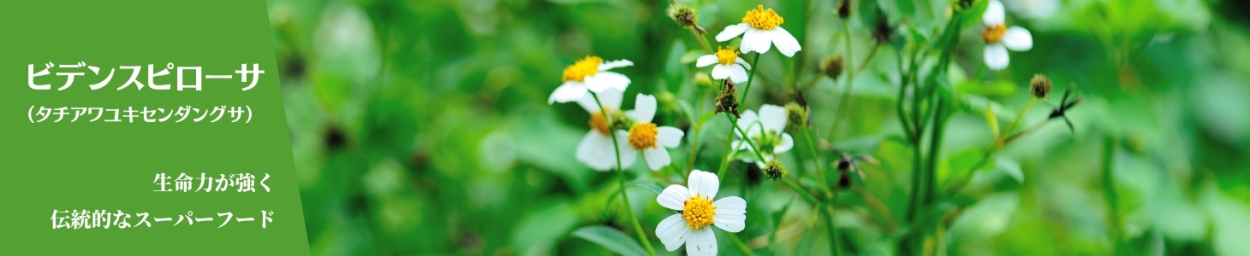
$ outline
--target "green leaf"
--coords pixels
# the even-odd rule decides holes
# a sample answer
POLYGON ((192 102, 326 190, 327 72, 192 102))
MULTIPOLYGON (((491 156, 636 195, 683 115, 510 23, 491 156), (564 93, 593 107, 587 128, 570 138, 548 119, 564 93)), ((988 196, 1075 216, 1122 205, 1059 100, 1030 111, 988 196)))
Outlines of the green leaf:
POLYGON ((1020 204, 1018 196, 1014 193, 998 193, 986 197, 964 211, 951 225, 945 240, 949 255, 964 255, 959 250, 974 247, 1002 233, 1007 230, 1012 216, 1020 204))
POLYGON ((680 91, 686 81, 685 80, 687 70, 686 66, 680 62, 682 56, 686 51, 686 47, 682 41, 679 40, 674 42, 665 61, 664 79, 667 86, 664 90, 671 92, 675 92, 680 91))
POLYGON ((969 80, 959 84, 955 90, 961 94, 970 94, 981 95, 989 97, 1003 97, 1010 96, 1016 93, 1016 84, 1010 81, 1002 80, 986 84, 979 83, 973 80, 969 80))
POLYGON ((695 63, 699 57, 709 54, 700 49, 692 49, 681 55, 679 59, 680 63, 689 65, 695 63))
POLYGON ((573 232, 574 236, 585 239, 602 246, 611 251, 623 255, 647 255, 647 252, 633 239, 621 231, 611 227, 605 226, 590 226, 581 228, 573 232))
POLYGON ((1023 183, 1025 179, 1024 175, 1021 168, 1020 164, 1013 159, 1005 157, 999 157, 995 158, 995 172, 1001 172, 1013 178, 1018 182, 1023 183))
POLYGON ((872 27, 881 19, 883 18, 879 12, 879 6, 877 0, 861 0, 858 7, 854 6, 856 13, 861 18, 861 22, 866 26, 872 27))
MULTIPOLYGON (((985 150, 978 148, 968 148, 946 158, 946 165, 949 169, 944 171, 939 168, 938 178, 946 184, 954 182, 952 179, 969 179, 973 176, 970 174, 976 171, 971 169, 977 164, 982 161, 985 156, 985 150)), ((966 181, 960 181, 956 183, 966 183, 966 181)))
POLYGON ((652 184, 634 184, 635 187, 639 187, 644 188, 657 194, 658 195, 662 193, 663 189, 656 185, 652 184))
POLYGON ((965 13, 962 17, 961 23, 961 28, 967 29, 977 25, 982 22, 982 18, 984 13, 988 7, 988 3, 992 0, 977 0, 969 12, 965 13))

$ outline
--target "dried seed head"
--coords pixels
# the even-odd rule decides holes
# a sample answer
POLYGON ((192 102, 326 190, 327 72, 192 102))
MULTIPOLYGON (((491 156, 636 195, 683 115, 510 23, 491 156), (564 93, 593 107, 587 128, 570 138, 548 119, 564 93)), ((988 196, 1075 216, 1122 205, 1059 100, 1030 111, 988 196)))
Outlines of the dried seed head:
POLYGON ((787 171, 784 165, 778 159, 773 159, 768 161, 765 165, 764 169, 762 170, 766 176, 774 180, 778 180, 787 174, 787 171))
POLYGON ((852 0, 843 0, 838 4, 837 9, 837 14, 840 18, 845 19, 849 17, 850 15, 850 1, 852 0))
POLYGON ((786 130, 796 131, 803 127, 806 127, 809 113, 807 109, 799 104, 795 102, 790 102, 785 105, 785 109, 787 117, 786 130))
POLYGON ((1035 74, 1030 83, 1030 91, 1035 97, 1040 98, 1046 98, 1052 86, 1052 82, 1047 76, 1040 74, 1035 74))
POLYGON ((843 57, 835 54, 836 55, 831 55, 823 60, 819 63, 819 67, 820 71, 832 79, 836 81, 837 79, 843 71, 845 65, 843 57))
POLYGON ((671 6, 668 10, 668 16, 676 22, 680 26, 683 28, 688 28, 696 25, 696 18, 697 10, 687 5, 683 4, 676 4, 671 6))
POLYGON ((735 93, 734 84, 728 79, 724 80, 724 85, 716 97, 715 101, 716 113, 730 113, 739 119, 741 117, 738 109, 738 102, 735 93))

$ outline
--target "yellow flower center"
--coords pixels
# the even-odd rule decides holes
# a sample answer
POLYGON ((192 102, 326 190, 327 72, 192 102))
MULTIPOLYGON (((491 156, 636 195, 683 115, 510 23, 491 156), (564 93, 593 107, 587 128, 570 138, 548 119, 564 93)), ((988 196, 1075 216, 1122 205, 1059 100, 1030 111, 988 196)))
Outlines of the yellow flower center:
POLYGON ((597 113, 592 113, 589 122, 590 127, 594 129, 600 133, 605 136, 611 136, 610 129, 605 114, 601 112, 595 112, 597 113))
POLYGON ((656 147, 656 136, 658 133, 657 126, 652 123, 639 123, 634 125, 630 128, 628 140, 635 150, 641 150, 656 147))
POLYGON ((599 71, 599 66, 603 61, 600 57, 592 56, 587 56, 566 68, 563 73, 563 81, 575 81, 579 82, 584 81, 584 78, 595 74, 599 71))
POLYGON ((784 19, 777 14, 774 10, 770 8, 766 10, 762 5, 758 5, 758 9, 749 10, 741 21, 748 24, 754 28, 762 30, 770 30, 779 26, 784 22, 784 19))
POLYGON ((982 33, 983 40, 987 43, 998 43, 1002 41, 1002 38, 1006 31, 1006 27, 1005 24, 997 24, 985 28, 985 29, 982 33))
POLYGON ((734 47, 718 47, 718 51, 714 54, 717 56, 719 63, 726 65, 733 64, 737 59, 740 53, 740 52, 736 51, 734 47))
POLYGON ((712 202, 697 194, 685 201, 682 214, 682 218, 687 221, 687 226, 692 229, 699 229, 713 224, 716 207, 714 206, 712 202))

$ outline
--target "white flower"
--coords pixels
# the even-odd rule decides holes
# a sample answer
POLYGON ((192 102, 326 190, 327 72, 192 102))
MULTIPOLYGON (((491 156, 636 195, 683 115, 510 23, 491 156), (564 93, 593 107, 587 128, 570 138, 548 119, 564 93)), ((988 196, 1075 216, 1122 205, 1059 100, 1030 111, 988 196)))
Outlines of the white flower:
POLYGON ((714 225, 723 230, 734 233, 742 231, 745 227, 746 202, 742 198, 735 196, 726 197, 712 202, 719 188, 719 180, 715 174, 694 169, 687 180, 689 188, 679 185, 669 185, 657 198, 657 202, 663 207, 682 212, 668 217, 661 221, 656 229, 656 235, 662 242, 668 251, 675 251, 685 243, 688 255, 717 255, 717 242, 710 226, 714 225))
POLYGON ((613 68, 632 66, 633 62, 626 60, 621 60, 605 62, 600 58, 595 56, 588 56, 567 67, 563 73, 563 84, 556 89, 549 98, 549 104, 556 102, 562 103, 579 100, 586 96, 588 90, 598 93, 608 89, 613 89, 624 91, 631 81, 628 77, 618 73, 606 71, 613 68))
POLYGON ((992 70, 1000 70, 1006 68, 1009 63, 1008 49, 1016 51, 1026 51, 1032 48, 1032 40, 1030 32, 1023 28, 1017 26, 1007 27, 1005 23, 1005 12, 1003 4, 997 0, 991 0, 986 10, 983 14, 983 20, 986 27, 981 36, 986 44, 984 51, 984 57, 987 67, 992 70))
MULTIPOLYGON (((613 147, 614 143, 610 132, 612 125, 623 118, 623 113, 620 109, 624 92, 616 89, 608 89, 598 94, 607 113, 603 112, 592 96, 586 95, 576 102, 591 114, 589 125, 591 129, 585 135, 576 149, 576 158, 581 162, 598 171, 607 171, 616 167, 616 150, 623 152, 630 146, 624 139, 616 143, 617 148, 613 147)), ((633 163, 633 158, 629 158, 626 163, 622 157, 622 164, 628 166, 633 163)))
POLYGON ((628 147, 624 147, 621 152, 622 165, 627 166, 634 161, 640 152, 649 168, 654 171, 671 164, 671 156, 665 148, 673 148, 679 146, 684 132, 677 128, 666 126, 658 127, 652 121, 656 112, 657 103, 655 97, 650 95, 638 94, 636 98, 635 110, 628 111, 624 114, 630 118, 633 123, 628 132, 623 130, 616 130, 618 140, 627 141, 628 147))
POLYGON ((741 138, 734 141, 734 149, 745 150, 751 153, 744 156, 743 161, 748 162, 756 162, 763 168, 765 162, 771 159, 777 154, 787 152, 794 147, 793 137, 784 132, 788 118, 786 111, 782 106, 766 104, 760 107, 758 115, 755 111, 747 110, 738 121, 738 125, 741 129, 746 131, 746 135, 738 133, 741 138), (758 148, 765 159, 757 162, 755 154, 751 150, 751 145, 742 139, 750 140, 758 148))
POLYGON ((746 70, 752 67, 739 57, 739 53, 732 47, 728 48, 718 48, 717 53, 702 56, 697 59, 696 64, 697 67, 705 67, 714 64, 716 64, 712 71, 712 78, 719 79, 729 79, 735 83, 743 83, 749 78, 746 70))
POLYGON ((766 10, 760 4, 757 9, 753 9, 747 12, 741 23, 728 26, 715 37, 717 41, 724 42, 742 35, 740 49, 745 52, 767 53, 772 45, 776 45, 778 50, 785 56, 793 57, 795 53, 802 49, 798 41, 790 33, 780 26, 785 20, 770 8, 766 10))

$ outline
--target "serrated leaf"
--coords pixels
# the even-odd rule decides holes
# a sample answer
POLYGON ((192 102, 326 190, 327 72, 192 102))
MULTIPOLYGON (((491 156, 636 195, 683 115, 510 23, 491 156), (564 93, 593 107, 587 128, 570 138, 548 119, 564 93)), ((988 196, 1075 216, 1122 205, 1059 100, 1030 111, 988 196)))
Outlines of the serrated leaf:
POLYGON ((633 239, 621 231, 611 227, 605 226, 591 226, 581 228, 573 232, 573 235, 604 247, 613 252, 623 255, 647 255, 647 252, 633 239))

